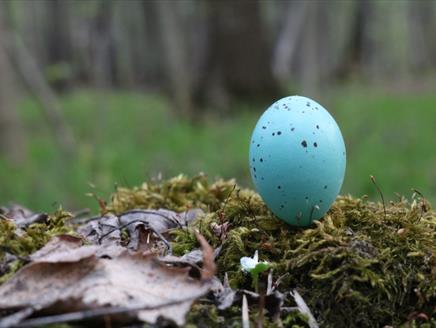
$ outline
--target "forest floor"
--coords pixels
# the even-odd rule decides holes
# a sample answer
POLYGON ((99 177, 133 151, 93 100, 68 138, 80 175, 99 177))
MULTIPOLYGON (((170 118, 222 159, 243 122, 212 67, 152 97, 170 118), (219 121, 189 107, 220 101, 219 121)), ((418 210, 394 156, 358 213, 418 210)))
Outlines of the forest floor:
MULTIPOLYGON (((90 190, 89 183, 95 186, 94 192, 100 195, 108 195, 116 185, 132 186, 160 173, 167 177, 183 172, 192 175, 201 171, 208 172, 209 176, 236 177, 242 186, 251 187, 247 162, 250 135, 259 116, 268 104, 236 104, 223 113, 210 112, 195 124, 177 118, 168 100, 158 95, 150 93, 119 91, 98 92, 94 90, 77 90, 60 96, 59 100, 65 110, 66 119, 73 130, 77 141, 77 155, 67 161, 59 151, 36 101, 29 98, 22 101, 19 107, 27 135, 28 157, 21 165, 9 164, 0 157, 0 205, 12 201, 25 205, 37 211, 44 211, 62 204, 69 209, 96 208, 93 199, 84 195, 90 190)), ((323 99, 318 99, 334 116, 343 133, 347 148, 347 169, 342 193, 358 196, 366 194, 376 200, 376 190, 369 179, 369 175, 375 175, 387 199, 397 199, 396 193, 410 197, 412 188, 418 188, 432 203, 436 202, 436 157, 434 153, 434 128, 436 124, 436 95, 432 90, 424 91, 404 89, 399 91, 359 86, 348 86, 329 91, 323 99)))
POLYGON ((166 327, 176 324, 187 327, 341 327, 435 327, 436 295, 436 214, 427 200, 417 191, 408 199, 402 197, 387 203, 340 195, 324 218, 305 228, 291 227, 274 217, 254 191, 240 187, 234 180, 210 181, 204 174, 190 178, 180 175, 168 180, 155 179, 133 188, 118 187, 107 201, 97 197, 100 213, 95 216, 73 215, 61 209, 51 214, 36 214, 18 206, 0 209, 0 327, 42 325, 81 322, 99 322, 111 327, 140 322, 166 327))

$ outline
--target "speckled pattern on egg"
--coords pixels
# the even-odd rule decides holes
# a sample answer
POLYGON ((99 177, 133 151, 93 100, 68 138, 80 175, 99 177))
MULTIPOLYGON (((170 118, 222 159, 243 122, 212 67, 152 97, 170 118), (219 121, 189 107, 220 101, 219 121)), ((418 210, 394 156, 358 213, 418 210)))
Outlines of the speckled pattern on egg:
POLYGON ((345 173, 346 159, 345 145, 339 128, 334 119, 323 106, 308 98, 300 96, 292 96, 278 100, 266 110, 257 123, 252 135, 249 153, 250 171, 255 187, 269 208, 280 218, 291 225, 304 226, 310 225, 313 220, 321 218, 328 210, 340 191, 345 173))

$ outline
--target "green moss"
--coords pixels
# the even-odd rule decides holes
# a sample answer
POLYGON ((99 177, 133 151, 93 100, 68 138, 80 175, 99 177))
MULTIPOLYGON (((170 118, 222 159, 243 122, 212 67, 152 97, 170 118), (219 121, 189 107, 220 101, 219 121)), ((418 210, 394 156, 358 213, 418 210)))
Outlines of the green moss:
MULTIPOLYGON (((72 215, 61 208, 49 216, 45 223, 40 223, 32 224, 19 233, 16 232, 16 226, 12 220, 0 219, 0 264, 6 253, 6 251, 14 255, 21 257, 26 257, 42 247, 55 235, 66 233, 74 233, 72 227, 67 224, 72 215)), ((10 278, 23 264, 23 260, 16 260, 9 265, 0 272, 0 284, 10 278)))
POLYGON ((212 185, 208 183, 207 176, 202 175, 189 179, 183 174, 166 181, 159 181, 155 183, 143 183, 141 187, 136 187, 132 189, 122 188, 117 188, 116 193, 112 195, 111 201, 106 210, 116 213, 120 213, 133 208, 163 208, 170 209, 181 212, 193 208, 201 208, 206 211, 214 211, 218 210, 233 188, 235 182, 231 181, 225 182, 221 180, 212 185))
MULTIPOLYGON (((369 201, 364 198, 357 199, 350 196, 339 196, 322 221, 317 221, 309 228, 294 228, 275 218, 256 192, 236 186, 234 181, 217 181, 211 185, 203 175, 190 179, 182 175, 170 180, 144 184, 140 187, 131 189, 119 188, 108 206, 108 210, 118 213, 135 207, 154 208, 164 208, 181 211, 196 207, 204 209, 205 213, 192 227, 173 231, 173 249, 178 254, 183 254, 198 246, 194 233, 195 229, 199 230, 214 247, 223 246, 218 260, 218 274, 221 278, 228 273, 232 287, 250 289, 251 279, 241 271, 239 261, 242 256, 252 256, 255 250, 259 250, 260 259, 272 263, 275 279, 286 274, 279 289, 284 292, 294 288, 298 289, 319 322, 326 327, 368 327, 404 324, 412 312, 424 313, 431 318, 436 296, 436 214, 425 199, 416 197, 409 201, 404 198, 386 205, 386 216, 382 204, 369 201), (229 226, 226 232, 217 234, 213 228, 226 222, 229 226)), ((290 325, 298 325, 300 321, 291 313, 281 319, 290 325)), ((288 306, 296 306, 289 301, 288 306)))

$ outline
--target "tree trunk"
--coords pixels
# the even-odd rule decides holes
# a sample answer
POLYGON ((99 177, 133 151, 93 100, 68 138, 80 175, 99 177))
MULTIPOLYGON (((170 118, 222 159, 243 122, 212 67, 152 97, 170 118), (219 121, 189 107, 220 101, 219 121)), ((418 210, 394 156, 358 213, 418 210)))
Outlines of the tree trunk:
POLYGON ((75 142, 72 131, 66 122, 63 115, 61 106, 52 90, 47 83, 41 70, 17 33, 4 24, 2 27, 2 45, 13 61, 13 63, 25 84, 41 103, 42 114, 44 115, 53 133, 55 139, 64 155, 69 156, 73 155, 75 151, 75 142))
POLYGON ((70 31, 69 25, 70 3, 62 0, 52 0, 47 3, 48 7, 47 34, 48 65, 50 69, 47 75, 48 75, 49 81, 52 87, 59 91, 65 90, 69 85, 69 80, 71 77, 70 71, 71 69, 70 65, 72 60, 72 51, 70 31))
POLYGON ((272 64, 273 66, 273 71, 275 78, 283 84, 288 83, 291 79, 291 73, 292 63, 294 59, 298 45, 300 41, 307 17, 308 1, 300 1, 298 2, 291 2, 287 3, 287 12, 285 17, 285 21, 279 35, 274 51, 274 55, 272 64))
POLYGON ((0 153, 3 157, 16 164, 20 164, 24 161, 26 153, 24 130, 17 113, 15 101, 15 86, 11 64, 2 42, 4 38, 2 27, 1 16, 0 18, 0 153))
POLYGON ((207 89, 212 86, 219 89, 224 98, 227 94, 231 98, 239 97, 252 100, 258 100, 264 97, 270 99, 275 97, 279 94, 278 85, 273 77, 271 67, 271 48, 266 41, 264 28, 260 13, 260 1, 242 0, 238 1, 208 1, 209 17, 208 21, 209 41, 206 75, 199 86, 200 94, 207 97, 207 89))
POLYGON ((162 54, 165 65, 165 71, 169 86, 169 89, 177 109, 176 113, 183 117, 194 119, 193 105, 192 100, 191 75, 188 67, 186 43, 185 36, 181 27, 180 20, 176 10, 177 6, 170 1, 154 1, 152 2, 156 10, 162 43, 162 54))

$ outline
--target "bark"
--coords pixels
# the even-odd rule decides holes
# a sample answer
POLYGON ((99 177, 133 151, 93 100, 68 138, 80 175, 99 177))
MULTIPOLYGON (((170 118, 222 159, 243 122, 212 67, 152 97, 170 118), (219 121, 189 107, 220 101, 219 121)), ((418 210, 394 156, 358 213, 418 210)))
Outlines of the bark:
POLYGON ((273 67, 273 71, 275 78, 283 84, 288 82, 291 78, 291 73, 292 63, 295 57, 298 45, 301 41, 302 32, 307 19, 308 7, 308 1, 300 1, 295 3, 288 3, 287 10, 283 27, 279 34, 279 36, 274 49, 274 54, 272 63, 273 67))
POLYGON ((194 113, 192 100, 191 75, 188 68, 187 51, 184 38, 183 30, 176 9, 178 8, 170 1, 153 1, 158 19, 158 24, 162 42, 162 54, 165 65, 165 70, 170 92, 177 108, 176 114, 193 119, 194 113))
POLYGON ((199 87, 201 95, 207 95, 207 88, 218 90, 225 97, 233 98, 238 97, 253 100, 264 98, 272 99, 278 95, 278 85, 272 75, 271 62, 272 51, 265 37, 264 25, 260 13, 260 1, 241 0, 239 1, 208 1, 209 18, 208 22, 209 42, 206 75, 199 87))
POLYGON ((69 85, 69 80, 71 77, 69 72, 72 59, 72 51, 70 29, 69 22, 70 24, 70 3, 62 0, 52 0, 46 3, 48 7, 47 34, 47 41, 48 61, 52 71, 56 71, 50 78, 50 85, 59 91, 65 90, 69 85))
POLYGON ((13 64, 16 68, 24 83, 35 97, 40 101, 42 113, 45 117, 56 141, 64 155, 70 156, 74 154, 75 150, 75 142, 72 131, 70 127, 65 120, 62 112, 62 108, 50 86, 48 85, 40 68, 22 41, 17 33, 8 28, 7 24, 3 24, 2 38, 3 46, 6 51, 13 60, 13 64))
POLYGON ((16 164, 22 163, 25 159, 26 154, 25 135, 24 130, 16 110, 15 83, 13 76, 14 72, 12 71, 10 62, 7 54, 2 44, 3 36, 1 17, 0 18, 0 153, 3 157, 16 164))

